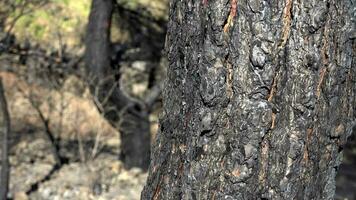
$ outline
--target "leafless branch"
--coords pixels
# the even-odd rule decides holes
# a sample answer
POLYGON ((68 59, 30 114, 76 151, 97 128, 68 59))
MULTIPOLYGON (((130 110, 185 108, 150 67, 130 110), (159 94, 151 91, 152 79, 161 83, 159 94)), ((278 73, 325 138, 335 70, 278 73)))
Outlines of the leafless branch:
POLYGON ((58 143, 50 127, 50 119, 46 117, 45 116, 40 108, 40 105, 34 99, 34 97, 32 93, 27 94, 21 87, 17 87, 20 93, 29 101, 31 105, 36 111, 40 119, 44 126, 46 136, 51 144, 51 147, 54 158, 56 162, 56 165, 62 165, 63 160, 61 156, 60 155, 59 150, 60 148, 58 143))

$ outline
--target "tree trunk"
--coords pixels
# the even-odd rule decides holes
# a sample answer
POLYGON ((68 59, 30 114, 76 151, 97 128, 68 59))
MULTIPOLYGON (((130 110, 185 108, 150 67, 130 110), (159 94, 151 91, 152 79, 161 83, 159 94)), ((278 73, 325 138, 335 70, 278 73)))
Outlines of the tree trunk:
POLYGON ((163 96, 164 100, 164 111, 160 124, 160 129, 153 150, 148 180, 142 194, 142 199, 333 199, 335 191, 335 175, 340 164, 342 148, 355 125, 355 35, 352 17, 353 2, 346 0, 309 1, 305 0, 266 1, 216 0, 172 0, 166 48, 170 65, 163 96))
POLYGON ((10 119, 8 111, 4 88, 3 87, 2 80, 0 77, 0 126, 1 130, 0 131, 2 136, 1 157, 1 164, 0 185, 0 200, 6 200, 8 192, 10 175, 9 153, 9 145, 10 123, 10 119))
POLYGON ((127 168, 135 167, 139 167, 144 169, 148 169, 150 150, 150 133, 148 116, 148 112, 142 104, 128 97, 120 90, 119 83, 119 69, 114 69, 110 64, 110 30, 113 7, 113 0, 93 0, 90 13, 86 41, 85 61, 89 72, 89 78, 91 83, 91 91, 94 97, 96 103, 99 109, 112 125, 119 130, 121 137, 121 157, 124 163, 127 168))

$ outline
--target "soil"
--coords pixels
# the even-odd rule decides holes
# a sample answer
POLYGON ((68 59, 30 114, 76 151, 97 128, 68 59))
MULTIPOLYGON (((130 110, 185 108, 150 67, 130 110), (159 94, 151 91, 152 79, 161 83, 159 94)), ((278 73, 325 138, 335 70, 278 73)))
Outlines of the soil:
MULTIPOLYGON (((62 156, 69 158, 69 162, 55 169, 55 164, 48 141, 43 136, 41 130, 34 133, 16 133, 12 138, 12 147, 10 151, 11 174, 10 183, 10 192, 9 199, 22 200, 89 200, 93 199, 98 200, 132 200, 139 199, 141 191, 146 180, 147 174, 139 169, 135 168, 128 170, 123 168, 123 163, 117 159, 117 152, 118 146, 110 145, 110 138, 104 149, 94 158, 90 158, 87 154, 85 162, 80 161, 78 146, 71 141, 62 141, 62 146, 66 146, 66 151, 61 152, 62 156), (68 148, 68 143, 73 148, 68 148)), ((84 146, 85 152, 90 152, 91 142, 86 142, 84 146)), ((112 141, 117 138, 111 138, 112 141)))

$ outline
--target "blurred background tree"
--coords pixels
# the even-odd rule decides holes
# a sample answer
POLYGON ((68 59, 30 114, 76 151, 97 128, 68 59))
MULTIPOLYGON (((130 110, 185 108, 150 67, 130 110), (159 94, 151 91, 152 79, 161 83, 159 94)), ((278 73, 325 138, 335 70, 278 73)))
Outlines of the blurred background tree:
POLYGON ((155 16, 147 9, 138 4, 134 4, 134 10, 129 9, 130 4, 125 3, 121 4, 111 0, 93 0, 91 8, 87 30, 86 39, 85 63, 87 68, 91 91, 98 109, 120 133, 122 142, 121 149, 121 158, 124 162, 126 167, 140 167, 146 170, 149 164, 150 146, 150 135, 149 114, 153 111, 153 107, 160 95, 161 80, 157 80, 156 72, 161 60, 165 33, 165 20, 155 16), (124 78, 124 68, 122 68, 123 62, 130 62, 135 63, 136 67, 143 72, 139 74, 142 78, 145 90, 139 97, 135 97, 128 92, 123 86, 131 84, 128 78, 124 78), (116 43, 112 42, 111 29, 116 26, 123 30, 128 31, 129 35, 124 42, 118 37, 116 43), (112 19, 114 14, 116 14, 114 24, 112 19))

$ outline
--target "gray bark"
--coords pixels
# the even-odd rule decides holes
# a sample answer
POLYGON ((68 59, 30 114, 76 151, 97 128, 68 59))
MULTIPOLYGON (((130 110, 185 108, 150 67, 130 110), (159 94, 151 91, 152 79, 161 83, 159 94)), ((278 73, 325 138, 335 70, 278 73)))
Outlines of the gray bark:
POLYGON ((148 112, 143 104, 130 98, 121 91, 119 85, 119 69, 114 69, 110 63, 110 31, 111 21, 114 3, 113 0, 93 0, 90 13, 86 41, 85 61, 89 72, 89 77, 91 84, 91 91, 95 99, 95 101, 99 109, 112 125, 119 130, 121 138, 121 157, 124 163, 127 168, 135 167, 139 167, 144 169, 148 169, 150 150, 150 133, 148 116, 148 112))
POLYGON ((170 19, 166 47, 169 62, 168 75, 164 91, 164 112, 160 122, 160 129, 153 148, 148 180, 142 194, 142 199, 303 199, 333 199, 335 191, 335 176, 342 157, 342 148, 355 125, 355 95, 356 91, 355 64, 355 24, 354 1, 344 0, 302 0, 266 1, 254 0, 250 1, 238 0, 173 0, 170 5, 170 19))
POLYGON ((10 119, 8 111, 4 88, 3 87, 2 80, 0 77, 0 126, 1 130, 0 131, 2 136, 1 155, 1 164, 0 185, 0 200, 6 200, 8 192, 10 175, 9 153, 9 145, 10 123, 10 119))

